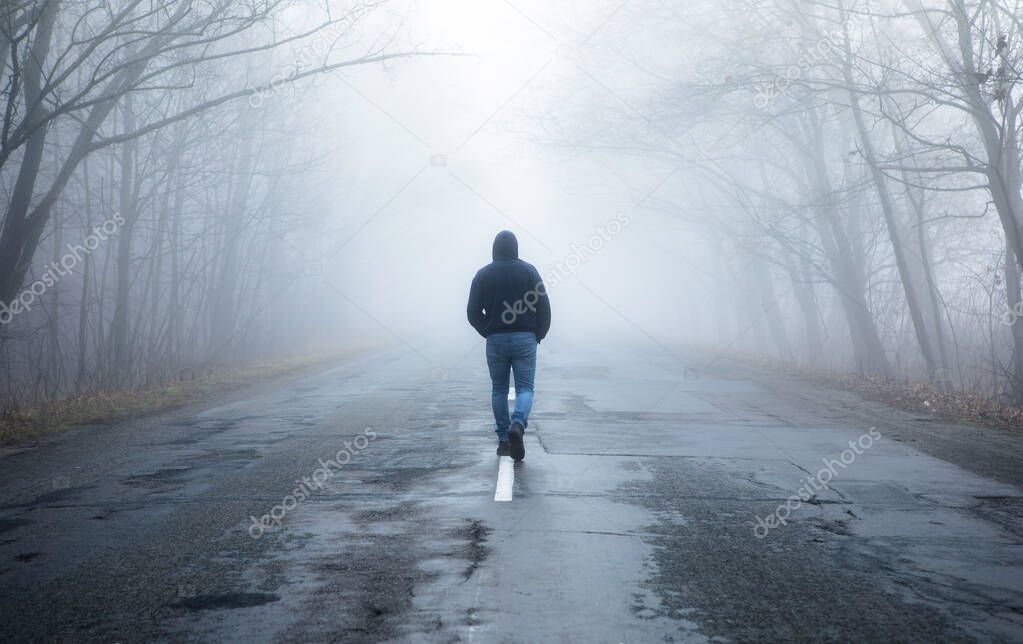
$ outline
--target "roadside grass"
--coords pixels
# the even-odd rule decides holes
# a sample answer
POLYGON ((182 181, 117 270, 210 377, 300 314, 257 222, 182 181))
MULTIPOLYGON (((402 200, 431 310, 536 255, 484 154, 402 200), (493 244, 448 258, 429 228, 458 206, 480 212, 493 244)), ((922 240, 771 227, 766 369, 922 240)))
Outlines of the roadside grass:
POLYGON ((0 445, 9 446, 24 443, 41 436, 79 426, 109 424, 132 418, 144 417, 212 399, 254 384, 354 358, 373 349, 360 350, 319 355, 222 370, 196 376, 194 380, 166 382, 155 386, 98 391, 53 401, 0 410, 0 445))
POLYGON ((812 369, 776 359, 769 356, 739 353, 735 352, 732 357, 752 365, 782 372, 847 391, 853 391, 872 401, 887 404, 900 409, 929 415, 947 422, 1013 430, 1023 430, 1023 408, 996 401, 977 394, 958 391, 944 391, 930 383, 892 380, 844 372, 812 369))

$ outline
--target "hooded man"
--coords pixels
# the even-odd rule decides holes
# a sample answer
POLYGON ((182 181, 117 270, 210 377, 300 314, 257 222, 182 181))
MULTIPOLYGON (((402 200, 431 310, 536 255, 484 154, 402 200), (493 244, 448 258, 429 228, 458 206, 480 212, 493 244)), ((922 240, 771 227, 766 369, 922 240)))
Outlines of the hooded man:
POLYGON ((542 279, 534 266, 519 259, 517 238, 511 231, 501 231, 493 242, 493 262, 479 270, 472 281, 467 308, 468 321, 487 342, 486 355, 492 383, 492 404, 498 440, 497 455, 508 455, 517 461, 524 458, 523 434, 528 424, 528 416, 532 405, 537 345, 548 333, 551 322, 550 305, 542 279), (509 416, 509 370, 514 373, 516 394, 514 409, 509 416))

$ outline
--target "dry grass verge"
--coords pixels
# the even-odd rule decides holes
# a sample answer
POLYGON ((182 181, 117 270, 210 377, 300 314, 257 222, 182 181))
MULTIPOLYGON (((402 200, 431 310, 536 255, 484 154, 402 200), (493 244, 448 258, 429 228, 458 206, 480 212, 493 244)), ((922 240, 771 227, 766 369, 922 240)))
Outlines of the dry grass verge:
POLYGON ((43 435, 82 425, 114 423, 126 419, 143 417, 212 399, 227 393, 274 378, 282 377, 349 359, 368 353, 371 349, 304 357, 247 367, 216 371, 185 381, 174 381, 151 387, 93 392, 43 404, 37 404, 4 410, 0 415, 0 445, 13 445, 29 442, 43 435))
POLYGON ((886 404, 905 410, 930 415, 947 422, 1015 430, 1023 430, 1023 408, 992 400, 979 395, 965 392, 944 391, 929 383, 895 381, 849 373, 812 369, 781 361, 768 356, 744 354, 730 354, 735 358, 746 363, 782 372, 840 389, 858 393, 869 400, 886 404))

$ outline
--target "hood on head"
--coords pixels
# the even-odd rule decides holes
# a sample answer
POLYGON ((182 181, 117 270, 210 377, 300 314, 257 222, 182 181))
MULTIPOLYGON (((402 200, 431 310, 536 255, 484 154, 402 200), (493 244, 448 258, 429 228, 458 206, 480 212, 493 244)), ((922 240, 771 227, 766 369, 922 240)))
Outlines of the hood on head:
POLYGON ((510 231, 505 230, 498 233, 493 244, 493 260, 497 260, 518 259, 518 244, 516 236, 510 231))

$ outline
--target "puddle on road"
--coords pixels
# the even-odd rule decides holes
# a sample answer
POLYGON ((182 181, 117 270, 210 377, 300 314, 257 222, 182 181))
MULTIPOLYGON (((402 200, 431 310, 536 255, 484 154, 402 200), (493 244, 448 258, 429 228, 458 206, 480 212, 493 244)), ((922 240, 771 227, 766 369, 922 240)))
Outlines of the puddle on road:
POLYGON ((205 594, 180 600, 171 604, 170 607, 186 609, 192 611, 234 609, 260 606, 279 601, 280 597, 276 594, 266 593, 257 593, 237 592, 239 593, 205 594))
POLYGON ((124 477, 119 480, 124 484, 130 487, 164 491, 177 490, 185 486, 187 482, 186 478, 193 468, 185 466, 163 468, 150 473, 124 477))
POLYGON ((30 520, 17 518, 9 519, 3 518, 5 519, 0 519, 0 534, 8 532, 24 526, 30 525, 34 522, 30 520))

